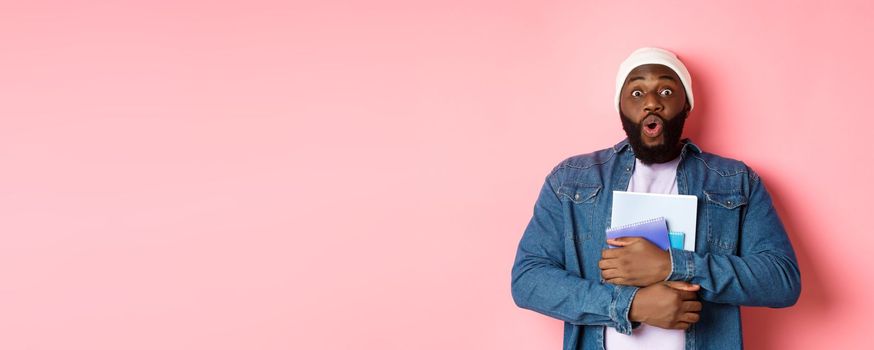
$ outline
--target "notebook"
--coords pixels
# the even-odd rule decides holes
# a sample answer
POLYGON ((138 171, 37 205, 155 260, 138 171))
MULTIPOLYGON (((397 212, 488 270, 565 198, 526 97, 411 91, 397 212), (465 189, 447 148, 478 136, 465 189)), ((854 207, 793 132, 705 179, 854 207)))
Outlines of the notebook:
POLYGON ((684 249, 685 234, 681 232, 677 232, 671 231, 669 233, 670 244, 671 248, 682 249, 684 249))
MULTIPOLYGON (((663 217, 656 217, 648 220, 612 228, 606 230, 606 238, 612 239, 624 237, 642 237, 664 250, 666 250, 671 246, 665 218, 663 217)), ((610 248, 616 248, 611 245, 610 248)))
POLYGON ((659 217, 663 217, 666 222, 667 230, 676 233, 672 236, 678 236, 680 232, 683 237, 682 241, 684 250, 694 251, 696 242, 696 231, 698 198, 693 195, 675 195, 617 191, 613 191, 613 197, 611 219, 611 227, 617 227, 636 223, 659 217))

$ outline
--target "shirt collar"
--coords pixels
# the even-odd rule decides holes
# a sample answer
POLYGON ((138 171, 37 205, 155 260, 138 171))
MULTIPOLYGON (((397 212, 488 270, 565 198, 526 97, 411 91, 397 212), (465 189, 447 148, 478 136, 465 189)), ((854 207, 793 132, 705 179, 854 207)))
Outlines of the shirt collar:
MULTIPOLYGON (((702 153, 701 149, 689 138, 685 138, 680 141, 683 143, 683 147, 681 151, 681 154, 691 151, 697 153, 702 153)), ((630 148, 630 145, 627 137, 621 141, 613 146, 614 153, 619 153, 623 151, 626 147, 630 148)))

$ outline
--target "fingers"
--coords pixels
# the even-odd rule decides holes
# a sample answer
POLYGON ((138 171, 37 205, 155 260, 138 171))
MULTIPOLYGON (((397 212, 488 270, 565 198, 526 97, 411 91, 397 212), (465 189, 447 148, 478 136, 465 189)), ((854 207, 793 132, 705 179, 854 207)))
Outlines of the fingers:
POLYGON ((644 242, 649 242, 645 238, 641 237, 633 236, 635 237, 622 237, 614 239, 607 239, 607 243, 611 245, 623 247, 643 241, 644 242))
POLYGON ((631 244, 640 239, 640 237, 620 237, 622 238, 612 239, 607 239, 606 242, 607 244, 620 247, 624 247, 631 244))
POLYGON ((679 290, 676 292, 680 300, 689 301, 693 301, 697 300, 697 294, 696 292, 681 290, 679 290))
POLYGON ((615 249, 606 249, 602 250, 602 254, 601 257, 603 259, 612 259, 618 257, 620 253, 618 249, 614 248, 615 249))
POLYGON ((700 312, 702 309, 702 303, 697 301, 684 301, 682 305, 682 310, 688 312, 700 312))
POLYGON ((599 260, 598 264, 599 268, 603 270, 608 269, 617 268, 618 266, 618 262, 614 259, 601 259, 603 260, 599 260))
POLYGON ((670 287, 678 290, 687 291, 696 291, 700 290, 700 285, 688 283, 689 282, 677 281, 667 281, 669 282, 664 282, 670 287))
POLYGON ((681 329, 687 329, 689 325, 696 323, 700 320, 700 312, 702 308, 702 304, 697 301, 687 301, 682 303, 681 310, 685 311, 677 320, 677 326, 686 328, 679 328, 681 329))
POLYGON ((686 330, 690 327, 690 323, 686 322, 678 322, 671 328, 676 329, 686 330))
POLYGON ((617 269, 605 269, 607 270, 602 270, 601 273, 602 277, 606 280, 608 280, 622 277, 620 271, 617 269))
POLYGON ((700 315, 697 313, 693 313, 689 312, 691 313, 685 313, 680 317, 679 321, 682 322, 689 323, 689 324, 698 322, 700 319, 700 315))
POLYGON ((605 277, 606 282, 611 284, 618 285, 627 285, 631 286, 632 285, 627 279, 623 278, 618 278, 606 279, 605 277))

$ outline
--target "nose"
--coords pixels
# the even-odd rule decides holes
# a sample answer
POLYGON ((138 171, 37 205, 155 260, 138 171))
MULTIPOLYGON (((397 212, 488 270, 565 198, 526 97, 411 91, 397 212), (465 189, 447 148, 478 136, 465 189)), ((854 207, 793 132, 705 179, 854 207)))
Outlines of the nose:
POLYGON ((644 111, 647 113, 660 112, 663 108, 662 104, 658 97, 653 95, 658 95, 656 94, 647 94, 644 101, 644 111))

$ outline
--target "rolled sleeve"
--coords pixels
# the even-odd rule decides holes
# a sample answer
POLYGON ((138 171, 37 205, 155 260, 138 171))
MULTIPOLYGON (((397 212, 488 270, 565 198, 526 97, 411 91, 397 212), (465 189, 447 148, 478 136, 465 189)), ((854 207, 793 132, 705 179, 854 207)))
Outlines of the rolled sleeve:
POLYGON ((694 259, 693 252, 675 248, 671 248, 670 251, 672 266, 671 274, 668 276, 668 280, 677 281, 689 281, 693 278, 695 269, 694 266, 694 259))
POLYGON ((629 318, 630 309, 634 297, 639 290, 639 288, 630 286, 623 286, 619 285, 615 288, 613 301, 610 308, 611 312, 611 318, 615 323, 615 329, 620 333, 630 335, 633 327, 632 323, 629 318))

